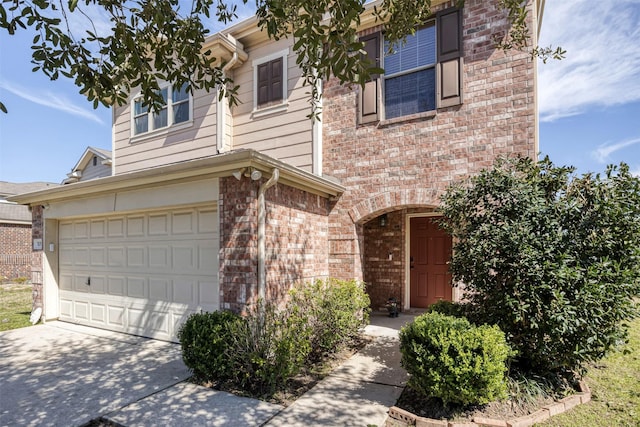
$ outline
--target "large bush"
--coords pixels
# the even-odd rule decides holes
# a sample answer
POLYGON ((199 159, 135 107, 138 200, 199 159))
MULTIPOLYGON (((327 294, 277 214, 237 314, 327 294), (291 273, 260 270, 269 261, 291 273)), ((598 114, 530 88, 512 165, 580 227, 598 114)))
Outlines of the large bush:
POLYGON ((506 363, 511 351, 506 342, 504 334, 495 326, 473 326, 464 318, 458 318, 434 312, 417 317, 414 322, 402 328, 400 335, 400 348, 402 355, 402 365, 410 375, 409 386, 425 395, 441 398, 445 405, 451 402, 465 405, 470 404, 483 404, 506 397, 507 385, 505 379, 506 363))
POLYGON ((183 361, 196 379, 205 381, 224 380, 230 371, 231 365, 227 350, 232 337, 232 330, 234 325, 242 321, 239 316, 227 311, 197 313, 190 316, 179 330, 178 337, 181 344, 183 361))
POLYGON ((300 321, 309 326, 311 350, 309 358, 314 361, 333 353, 352 343, 359 335, 362 327, 368 324, 370 300, 365 290, 363 283, 355 280, 345 280, 329 279, 327 280, 319 280, 296 287, 290 292, 290 311, 296 315, 300 321))
POLYGON ((634 297, 638 296, 640 287, 640 180, 630 174, 627 166, 609 167, 604 176, 588 174, 575 178, 572 168, 556 167, 547 158, 537 163, 525 158, 499 160, 492 169, 483 171, 466 182, 452 185, 442 199, 443 226, 454 238, 453 256, 450 267, 455 280, 465 284, 472 315, 477 323, 496 324, 505 332, 512 347, 519 352, 518 365, 522 370, 571 376, 588 362, 599 359, 625 336, 623 321, 635 315, 634 297))

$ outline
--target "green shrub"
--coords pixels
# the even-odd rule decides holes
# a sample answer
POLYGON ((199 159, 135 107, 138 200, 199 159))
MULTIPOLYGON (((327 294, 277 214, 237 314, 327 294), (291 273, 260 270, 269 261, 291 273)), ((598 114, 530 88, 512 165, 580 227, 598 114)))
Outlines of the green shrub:
POLYGON ((196 379, 207 381, 217 381, 224 380, 228 374, 231 365, 227 351, 234 325, 241 323, 241 317, 227 311, 217 311, 213 312, 196 313, 191 315, 179 330, 178 336, 182 349, 182 357, 185 364, 190 370, 196 379))
POLYGON ((472 312, 470 319, 477 324, 496 324, 504 331, 510 344, 519 354, 514 366, 523 372, 570 379, 590 362, 599 359, 626 337, 625 321, 637 314, 635 299, 640 293, 640 178, 632 176, 627 165, 609 166, 604 177, 597 174, 573 175, 574 168, 554 166, 548 158, 536 163, 529 158, 500 159, 493 167, 464 182, 452 185, 442 198, 443 226, 454 238, 454 246, 450 269, 456 282, 464 282, 472 312))
POLYGON ((458 317, 467 317, 467 309, 466 305, 462 303, 443 300, 440 300, 435 303, 429 306, 427 310, 428 314, 434 312, 449 316, 458 317))
POLYGON ((365 290, 363 283, 355 280, 348 281, 333 279, 319 280, 294 288, 290 294, 291 299, 289 304, 299 320, 310 327, 310 337, 311 351, 309 355, 310 361, 319 360, 329 354, 334 353, 351 344, 360 334, 361 328, 367 325, 369 320, 370 300, 365 290))
POLYGON ((305 361, 310 350, 308 327, 299 321, 287 310, 278 310, 274 305, 259 303, 242 321, 233 325, 232 334, 227 353, 230 365, 230 380, 233 385, 253 395, 264 396, 272 395, 279 388, 285 385, 289 379, 296 375, 304 365, 305 361))
POLYGON ((402 328, 400 335, 400 348, 402 355, 402 365, 411 376, 408 383, 413 389, 425 395, 440 398, 446 406, 448 403, 471 404, 483 404, 506 397, 507 385, 505 379, 506 361, 512 354, 503 334, 497 326, 473 326, 464 318, 458 318, 437 313, 427 313, 416 318, 414 322, 402 328))

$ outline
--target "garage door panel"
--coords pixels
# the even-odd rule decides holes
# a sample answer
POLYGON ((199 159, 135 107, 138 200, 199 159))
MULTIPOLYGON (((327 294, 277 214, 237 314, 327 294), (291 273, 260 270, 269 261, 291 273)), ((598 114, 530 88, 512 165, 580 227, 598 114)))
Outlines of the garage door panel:
POLYGON ((60 290, 73 290, 73 279, 74 275, 72 274, 65 274, 61 273, 59 276, 59 286, 60 290))
POLYGON ((149 266, 152 268, 166 268, 169 264, 169 246, 151 246, 148 248, 149 256, 149 266))
POLYGON ((163 300, 167 301, 172 299, 171 286, 170 282, 167 279, 151 278, 149 280, 149 296, 150 300, 163 300))
POLYGON ((76 266, 88 266, 90 257, 88 252, 90 251, 88 247, 76 247, 73 252, 73 256, 72 263, 76 266))
POLYGON ((194 305, 196 302, 195 294, 196 296, 196 283, 193 281, 189 281, 182 279, 177 279, 173 281, 173 301, 189 305, 194 305))
POLYGON ((118 277, 110 276, 107 280, 108 285, 107 290, 108 295, 113 295, 124 296, 125 294, 125 277, 118 277))
POLYGON ((114 218, 108 220, 107 225, 107 238, 120 238, 124 236, 124 218, 114 218))
POLYGON ((186 212, 174 212, 172 216, 172 233, 177 235, 182 234, 194 234, 194 212, 190 211, 186 212))
POLYGON ((92 220, 90 226, 90 235, 91 239, 102 239, 106 237, 106 232, 105 234, 106 226, 106 220, 92 220))
POLYGON ((60 293, 61 319, 131 333, 175 341, 179 325, 192 313, 202 310, 212 311, 219 308, 218 258, 219 245, 218 214, 214 208, 199 207, 162 212, 138 213, 86 220, 60 221, 60 293), (90 277, 91 284, 85 284, 90 277))
POLYGON ((194 248, 191 246, 174 246, 172 252, 172 264, 174 272, 183 271, 190 271, 194 269, 196 265, 196 262, 194 258, 194 248))
POLYGON ((76 239, 86 239, 89 235, 89 221, 87 220, 85 221, 76 221, 74 224, 73 238, 76 239))
POLYGON ((143 237, 145 234, 145 228, 144 226, 145 222, 145 218, 142 216, 138 217, 131 217, 127 218, 127 237, 143 237))
POLYGON ((147 298, 146 283, 146 279, 138 277, 127 277, 127 296, 135 298, 147 298))
POLYGON ((106 249, 103 247, 91 247, 90 252, 90 265, 93 267, 103 267, 107 265, 107 261, 106 249))
POLYGON ((200 210, 198 213, 198 233, 217 233, 218 225, 217 219, 217 215, 215 210, 200 210))
POLYGON ((98 303, 91 303, 91 321, 102 324, 102 325, 106 325, 106 305, 98 303))
POLYGON ((89 320, 89 303, 84 301, 74 301, 73 307, 74 311, 74 315, 76 319, 81 320, 89 320))
POLYGON ((216 283, 212 281, 200 281, 198 286, 199 288, 199 300, 201 304, 207 304, 211 305, 218 306, 219 302, 219 295, 218 288, 216 283))
POLYGON ((169 234, 168 219, 168 214, 155 214, 149 216, 149 221, 148 232, 150 236, 165 236, 169 234))
POLYGON ((127 253, 127 266, 132 267, 146 267, 145 247, 127 247, 126 251, 127 253))

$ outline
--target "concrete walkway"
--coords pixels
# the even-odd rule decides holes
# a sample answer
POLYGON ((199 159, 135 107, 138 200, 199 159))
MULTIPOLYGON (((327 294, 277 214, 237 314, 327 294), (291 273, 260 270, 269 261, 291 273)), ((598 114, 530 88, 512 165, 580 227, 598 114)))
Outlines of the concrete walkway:
POLYGON ((407 380, 407 374, 400 366, 398 331, 403 324, 413 320, 413 316, 405 315, 392 319, 380 313, 373 313, 366 333, 375 337, 373 341, 335 370, 326 378, 287 408, 253 399, 240 397, 185 382, 189 374, 181 359, 179 345, 59 322, 0 333, 0 426, 80 426, 93 419, 103 417, 127 427, 142 426, 383 426, 388 408, 395 404, 407 380))
POLYGON ((373 341, 335 370, 326 378, 267 423, 266 426, 383 426, 386 419, 389 407, 394 405, 406 384, 408 375, 400 365, 400 358, 398 332, 403 325, 413 320, 413 315, 401 315, 397 318, 391 318, 381 313, 372 313, 371 324, 364 329, 367 334, 376 337, 373 341))

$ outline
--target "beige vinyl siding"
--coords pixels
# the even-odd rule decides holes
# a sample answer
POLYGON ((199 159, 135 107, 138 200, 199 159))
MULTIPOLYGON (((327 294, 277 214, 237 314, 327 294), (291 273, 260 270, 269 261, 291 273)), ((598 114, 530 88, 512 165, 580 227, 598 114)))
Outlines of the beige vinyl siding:
POLYGON ((97 157, 97 165, 93 167, 93 156, 88 163, 82 171, 80 181, 85 181, 101 177, 111 176, 111 165, 104 165, 101 163, 103 159, 101 157, 97 157))
POLYGON ((116 121, 114 127, 114 156, 116 163, 115 174, 120 174, 208 156, 217 154, 216 143, 216 112, 215 93, 208 93, 204 91, 196 91, 193 97, 192 124, 185 127, 183 123, 176 126, 177 130, 169 128, 147 136, 141 135, 131 138, 131 103, 116 110, 116 121))
POLYGON ((234 82, 240 86, 238 94, 240 103, 233 108, 233 149, 250 148, 309 171, 312 169, 312 122, 306 117, 310 111, 308 100, 309 88, 302 85, 301 73, 295 62, 295 57, 292 52, 292 42, 286 39, 276 42, 271 41, 257 46, 245 47, 250 59, 239 68, 234 71, 234 82), (287 110, 261 116, 253 115, 254 101, 253 67, 252 62, 288 48, 290 52, 286 62, 287 66, 287 88, 285 102, 289 104, 287 110))

